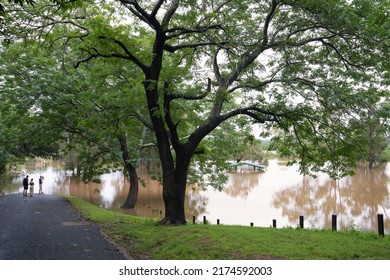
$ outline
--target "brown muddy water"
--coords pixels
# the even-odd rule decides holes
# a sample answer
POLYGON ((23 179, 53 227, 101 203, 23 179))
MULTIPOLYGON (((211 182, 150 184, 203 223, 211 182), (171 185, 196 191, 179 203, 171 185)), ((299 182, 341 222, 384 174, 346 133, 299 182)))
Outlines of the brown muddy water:
MULTIPOLYGON (((338 181, 331 180, 327 175, 321 174, 315 179, 311 177, 300 175, 296 167, 286 167, 283 163, 276 160, 272 160, 265 171, 259 172, 244 170, 228 173, 229 179, 222 192, 211 189, 205 191, 188 188, 186 200, 186 214, 188 222, 192 223, 192 216, 196 217, 197 222, 203 222, 203 216, 212 224, 216 224, 218 218, 221 224, 232 225, 250 225, 268 227, 272 225, 272 220, 276 219, 277 227, 297 227, 299 223, 299 216, 304 216, 304 222, 305 228, 331 228, 332 214, 337 215, 337 226, 339 230, 352 229, 377 232, 377 214, 383 214, 385 221, 385 233, 390 234, 390 164, 371 170, 364 168, 358 168, 355 175, 338 181)), ((76 180, 57 162, 40 160, 28 165, 14 176, 0 177, 0 195, 22 193, 22 180, 25 174, 29 174, 36 182, 35 192, 38 192, 38 179, 41 174, 45 177, 43 188, 45 194, 67 194, 79 197, 102 207, 112 209, 119 209, 125 200, 128 192, 129 184, 120 172, 116 172, 100 176, 101 183, 83 183, 76 180)), ((162 198, 162 187, 143 169, 139 169, 139 176, 145 181, 146 187, 140 187, 138 202, 134 210, 125 210, 128 214, 147 217, 159 218, 164 216, 164 206, 162 198)))

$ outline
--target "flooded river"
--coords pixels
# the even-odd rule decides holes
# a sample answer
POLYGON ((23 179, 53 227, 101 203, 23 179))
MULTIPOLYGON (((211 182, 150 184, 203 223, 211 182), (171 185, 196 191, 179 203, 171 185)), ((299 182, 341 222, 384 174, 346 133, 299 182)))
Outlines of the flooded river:
MULTIPOLYGON (((272 159, 264 172, 242 171, 228 173, 229 180, 222 192, 210 189, 206 191, 188 189, 186 203, 186 214, 190 223, 194 215, 198 222, 202 222, 204 215, 210 223, 215 224, 218 218, 221 224, 234 225, 251 225, 265 227, 271 226, 275 218, 278 227, 296 227, 299 223, 299 216, 304 216, 305 227, 312 228, 331 228, 332 214, 337 215, 338 229, 355 229, 363 231, 377 231, 377 214, 383 214, 385 221, 385 233, 390 234, 390 199, 389 195, 390 185, 390 164, 371 170, 364 168, 357 168, 356 175, 337 181, 332 180, 327 176, 321 173, 316 179, 300 175, 296 167, 287 167, 282 163, 272 159)), ((16 176, 0 178, 0 196, 15 193, 22 193, 22 181, 24 174, 28 174, 37 182, 40 175, 45 177, 43 188, 45 194, 68 194, 76 196, 106 208, 119 209, 125 200, 128 191, 129 185, 120 172, 105 174, 100 177, 101 183, 83 183, 76 180, 57 162, 38 161, 29 165, 16 176)), ((139 197, 136 208, 125 212, 133 215, 158 218, 163 217, 164 207, 162 196, 162 187, 148 175, 145 170, 139 169, 139 176, 145 181, 146 187, 140 187, 139 197)), ((34 192, 39 192, 37 186, 34 192)))

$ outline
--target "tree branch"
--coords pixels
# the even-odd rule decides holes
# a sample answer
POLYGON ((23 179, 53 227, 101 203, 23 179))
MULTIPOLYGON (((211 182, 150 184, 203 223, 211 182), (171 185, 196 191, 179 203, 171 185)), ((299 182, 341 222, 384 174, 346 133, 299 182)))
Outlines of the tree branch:
POLYGON ((171 140, 173 147, 176 149, 179 144, 179 136, 177 131, 177 127, 179 123, 174 124, 171 116, 170 107, 170 102, 173 100, 170 98, 169 91, 169 83, 165 81, 164 86, 164 102, 165 118, 170 132, 171 140))
POLYGON ((99 54, 97 53, 94 54, 90 54, 87 58, 80 60, 79 60, 75 63, 74 64, 74 68, 78 68, 80 65, 89 61, 102 55, 99 54))
POLYGON ((337 55, 343 62, 347 69, 349 68, 348 65, 354 67, 359 68, 363 68, 362 66, 355 64, 350 61, 344 57, 336 47, 332 44, 328 42, 327 42, 323 39, 321 40, 320 40, 323 44, 324 45, 329 47, 334 50, 334 51, 337 55))
MULTIPOLYGON (((175 51, 187 48, 195 48, 203 46, 207 46, 216 45, 216 43, 210 42, 198 42, 200 43, 187 44, 183 44, 174 46, 167 44, 164 45, 164 49, 169 52, 174 53, 175 51)), ((219 44, 221 44, 220 42, 219 44)))
POLYGON ((243 57, 240 62, 238 62, 235 68, 229 75, 227 79, 227 86, 231 85, 235 81, 236 81, 242 71, 254 62, 259 56, 262 52, 269 48, 268 43, 268 38, 269 26, 277 10, 277 6, 280 4, 276 0, 272 0, 271 6, 266 18, 264 25, 263 32, 263 40, 261 44, 253 50, 249 50, 241 56, 243 57))
MULTIPOLYGON (((156 30, 160 28, 160 23, 156 20, 155 15, 153 16, 147 13, 146 10, 142 8, 139 4, 137 0, 120 0, 120 1, 125 7, 129 9, 131 13, 132 13, 142 21, 146 23, 151 27, 156 30)), ((159 8, 158 5, 159 3, 157 3, 153 11, 157 12, 159 8)), ((159 2, 163 1, 159 0, 159 2)))
POLYGON ((167 1, 165 0, 158 0, 156 4, 152 11, 151 16, 151 17, 155 18, 164 1, 167 1))
POLYGON ((130 112, 130 116, 134 117, 138 120, 146 127, 150 130, 153 131, 153 125, 141 114, 136 112, 132 112, 131 114, 130 112))
POLYGON ((266 17, 264 26, 263 31, 263 45, 267 45, 269 40, 268 33, 269 30, 269 26, 275 14, 276 9, 278 4, 276 1, 277 0, 272 0, 271 5, 270 11, 268 13, 266 17))
POLYGON ((171 94, 173 93, 167 94, 166 98, 169 102, 177 99, 181 99, 193 101, 200 100, 204 99, 211 91, 211 80, 212 79, 208 78, 208 82, 206 91, 197 95, 193 95, 175 94, 171 94))
POLYGON ((239 115, 245 115, 250 117, 256 121, 261 123, 270 122, 275 122, 279 123, 279 118, 284 117, 288 117, 288 113, 277 113, 259 108, 255 105, 243 108, 238 108, 227 113, 222 115, 214 116, 208 119, 207 122, 200 126, 192 133, 188 139, 188 143, 198 143, 206 136, 223 122, 239 115))
POLYGON ((166 28, 169 24, 170 21, 172 17, 175 13, 177 9, 179 6, 179 1, 177 0, 173 0, 171 5, 165 14, 163 18, 162 23, 163 28, 166 28))
POLYGON ((222 29, 222 26, 218 24, 219 25, 211 25, 203 27, 199 27, 194 29, 191 29, 183 27, 177 27, 164 30, 167 32, 165 33, 172 33, 169 35, 167 35, 167 39, 170 39, 179 37, 186 34, 193 34, 202 33, 200 34, 207 32, 208 30, 215 29, 222 29))
POLYGON ((112 41, 113 42, 119 46, 126 54, 126 56, 120 55, 121 54, 116 54, 114 53, 110 55, 106 55, 100 54, 100 56, 107 57, 111 57, 124 58, 132 61, 138 66, 142 69, 141 70, 145 72, 148 68, 145 64, 141 62, 138 58, 134 56, 131 52, 126 46, 125 44, 118 40, 117 39, 105 36, 99 36, 99 39, 108 40, 112 41))

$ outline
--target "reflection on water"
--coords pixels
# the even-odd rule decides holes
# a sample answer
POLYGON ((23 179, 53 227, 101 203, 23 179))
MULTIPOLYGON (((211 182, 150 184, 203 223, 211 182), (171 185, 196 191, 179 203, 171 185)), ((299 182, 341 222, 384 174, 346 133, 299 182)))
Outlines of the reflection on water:
POLYGON ((339 181, 335 181, 331 180, 325 176, 315 179, 308 177, 303 177, 300 182, 276 192, 273 201, 273 207, 281 209, 283 216, 287 217, 289 221, 296 221, 300 215, 304 215, 308 225, 315 227, 331 228, 331 216, 335 213, 338 217, 338 227, 343 228, 355 228, 368 230, 377 228, 377 213, 384 214, 387 226, 386 228, 389 232, 389 219, 387 215, 390 209, 389 196, 389 168, 382 167, 382 168, 371 171, 365 168, 358 168, 354 176, 345 178, 339 181))
MULTIPOLYGON (((222 192, 211 189, 206 191, 188 189, 186 200, 186 212, 188 221, 192 221, 192 215, 200 222, 205 215, 210 223, 216 223, 218 218, 222 224, 231 224, 248 225, 253 222, 255 226, 269 227, 272 223, 272 219, 276 219, 278 227, 290 226, 295 227, 299 224, 299 215, 305 216, 305 227, 322 228, 331 228, 331 215, 336 214, 338 218, 338 229, 354 228, 366 231, 377 231, 377 214, 384 214, 386 234, 390 233, 390 200, 389 196, 390 182, 390 163, 374 170, 369 170, 365 168, 357 168, 356 175, 337 181, 332 180, 327 176, 321 173, 316 179, 298 174, 296 167, 287 167, 275 161, 271 161, 265 172, 237 172, 228 174, 229 180, 222 192)), ((28 173, 36 182, 41 174, 45 177, 43 191, 48 194, 70 194, 106 208, 119 209, 127 197, 129 185, 120 172, 102 175, 100 179, 102 183, 83 183, 76 180, 56 162, 37 161, 36 164, 29 165, 16 176, 0 177, 0 194, 22 193, 22 178, 28 173)), ((145 169, 141 168, 137 171, 147 187, 140 187, 138 201, 136 207, 126 212, 133 215, 158 218, 163 217, 164 206, 162 198, 162 186, 148 175, 145 169)))
MULTIPOLYGON (((37 160, 27 165, 23 169, 19 171, 14 176, 6 175, 0 176, 0 195, 3 195, 17 193, 22 193, 23 189, 22 182, 23 178, 28 174, 30 179, 33 178, 36 183, 38 182, 40 175, 44 176, 43 191, 48 194, 59 194, 66 193, 69 188, 69 174, 65 171, 60 163, 52 161, 41 160, 37 160)), ((36 187, 34 192, 38 192, 38 188, 36 187)))

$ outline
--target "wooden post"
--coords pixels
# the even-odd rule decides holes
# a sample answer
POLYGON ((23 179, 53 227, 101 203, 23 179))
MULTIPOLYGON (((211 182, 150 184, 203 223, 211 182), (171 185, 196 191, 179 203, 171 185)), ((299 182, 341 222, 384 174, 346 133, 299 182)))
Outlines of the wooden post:
POLYGON ((277 227, 276 223, 276 219, 273 219, 273 228, 276 228, 277 227))
POLYGON ((384 235, 384 223, 383 214, 377 214, 378 224, 378 234, 383 237, 384 235))
POLYGON ((299 216, 299 224, 301 228, 304 228, 304 216, 299 216))
POLYGON ((194 215, 193 217, 193 223, 194 225, 196 221, 196 217, 194 215))
POLYGON ((333 231, 337 231, 337 215, 332 215, 332 229, 333 231))
POLYGON ((206 216, 203 216, 203 223, 206 224, 207 223, 206 216))
POLYGON ((217 219, 217 225, 221 224, 220 223, 220 219, 217 219))

